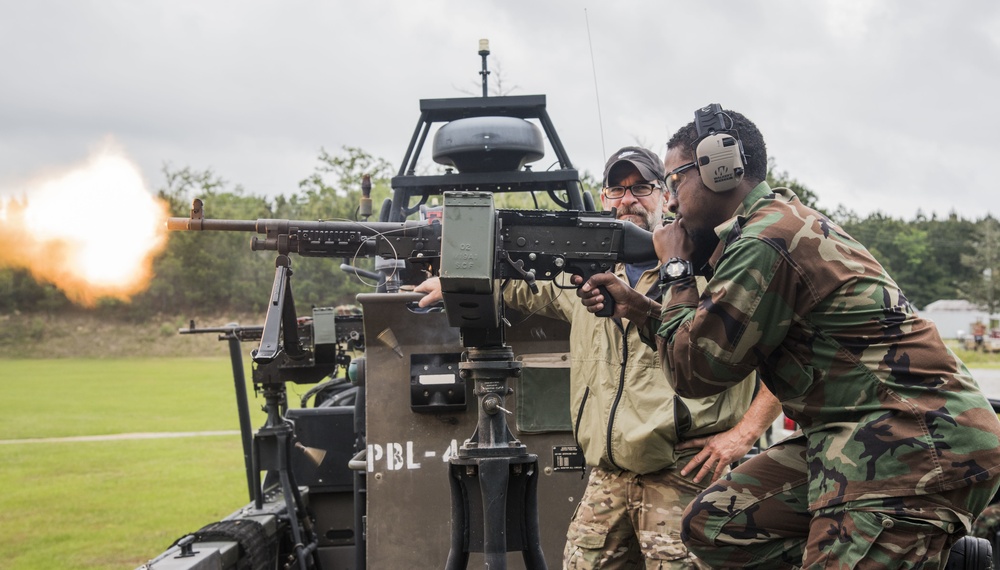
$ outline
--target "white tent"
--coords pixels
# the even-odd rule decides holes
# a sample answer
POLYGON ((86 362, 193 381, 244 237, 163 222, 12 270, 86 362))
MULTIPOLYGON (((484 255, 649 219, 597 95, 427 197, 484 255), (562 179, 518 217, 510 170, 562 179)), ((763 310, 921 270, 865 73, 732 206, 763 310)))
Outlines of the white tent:
MULTIPOLYGON (((988 312, 965 300, 939 300, 929 304, 921 311, 920 315, 934 322, 937 327, 943 339, 959 339, 971 334, 971 325, 979 319, 989 327, 990 317, 988 312)), ((999 315, 993 315, 993 321, 997 319, 999 315)))

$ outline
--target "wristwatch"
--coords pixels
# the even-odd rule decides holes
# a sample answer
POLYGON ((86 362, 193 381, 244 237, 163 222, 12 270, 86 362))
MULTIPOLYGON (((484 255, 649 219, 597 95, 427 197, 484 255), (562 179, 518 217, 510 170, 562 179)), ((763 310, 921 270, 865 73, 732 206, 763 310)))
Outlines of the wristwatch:
POLYGON ((693 270, 691 262, 677 257, 673 257, 660 267, 659 274, 660 283, 664 285, 672 283, 685 278, 693 276, 693 270))

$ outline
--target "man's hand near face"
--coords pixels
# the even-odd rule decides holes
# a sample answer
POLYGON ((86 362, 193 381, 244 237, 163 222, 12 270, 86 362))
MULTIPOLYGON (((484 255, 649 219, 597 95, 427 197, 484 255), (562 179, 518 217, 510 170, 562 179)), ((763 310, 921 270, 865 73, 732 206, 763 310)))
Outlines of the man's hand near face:
POLYGON ((672 223, 656 227, 653 232, 653 241, 657 256, 661 262, 665 262, 674 257, 692 261, 695 254, 695 245, 689 238, 683 227, 683 220, 678 220, 672 223))

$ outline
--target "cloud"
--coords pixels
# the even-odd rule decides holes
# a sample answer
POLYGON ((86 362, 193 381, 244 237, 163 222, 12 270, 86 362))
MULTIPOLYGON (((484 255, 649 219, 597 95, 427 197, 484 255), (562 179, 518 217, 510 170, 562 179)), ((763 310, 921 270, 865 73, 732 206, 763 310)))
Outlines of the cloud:
POLYGON ((1000 5, 984 0, 950 4, 920 0, 873 3, 860 0, 707 2, 639 0, 623 3, 559 0, 543 3, 484 1, 273 3, 258 1, 148 3, 44 0, 0 6, 0 43, 9 80, 0 94, 0 193, 14 193, 19 181, 50 168, 82 159, 96 140, 114 134, 156 187, 162 164, 207 168, 257 194, 291 193, 312 170, 319 149, 352 145, 398 164, 416 123, 420 98, 463 96, 479 86, 478 40, 491 39, 493 80, 518 87, 516 94, 546 94, 551 117, 577 168, 599 172, 607 151, 639 141, 660 152, 672 131, 689 121, 695 108, 713 101, 741 111, 758 123, 780 168, 815 190, 824 206, 842 203, 864 214, 876 207, 906 218, 919 209, 947 214, 952 208, 973 219, 988 211, 1000 215, 1000 201, 989 184, 999 121, 992 98, 1000 88, 1000 44, 994 32, 1000 22, 1000 5))

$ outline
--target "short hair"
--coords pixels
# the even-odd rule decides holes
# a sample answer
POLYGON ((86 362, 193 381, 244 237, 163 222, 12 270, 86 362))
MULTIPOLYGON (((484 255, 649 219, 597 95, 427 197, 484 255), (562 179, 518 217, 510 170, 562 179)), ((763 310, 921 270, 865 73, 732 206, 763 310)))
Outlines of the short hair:
MULTIPOLYGON (((733 124, 731 128, 736 131, 742 143, 747 162, 745 176, 750 181, 756 184, 766 179, 768 165, 766 147, 763 137, 754 123, 740 113, 730 110, 724 110, 723 113, 731 119, 733 124)), ((667 144, 668 149, 680 148, 685 153, 693 159, 695 155, 696 144, 699 137, 693 120, 677 131, 670 139, 667 144)))

